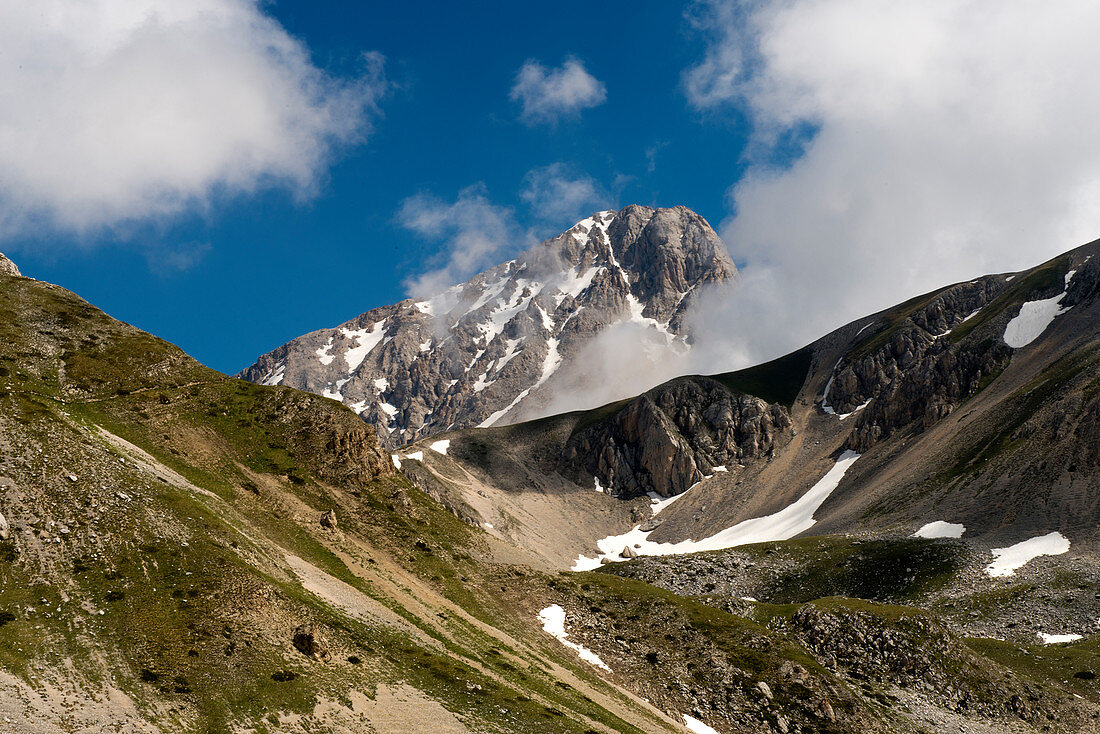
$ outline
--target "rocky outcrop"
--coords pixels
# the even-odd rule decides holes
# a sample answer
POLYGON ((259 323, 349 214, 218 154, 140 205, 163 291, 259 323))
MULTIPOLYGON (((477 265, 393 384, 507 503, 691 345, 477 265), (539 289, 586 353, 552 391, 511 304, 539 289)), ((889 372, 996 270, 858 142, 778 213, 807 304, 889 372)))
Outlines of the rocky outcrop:
POLYGON ((948 288, 915 307, 905 305, 885 317, 886 327, 864 339, 835 368, 822 402, 826 410, 841 414, 859 412, 847 446, 861 453, 910 424, 922 430, 945 417, 1005 369, 1015 351, 1003 339, 1007 323, 1019 314, 1023 303, 1053 298, 1064 293, 1058 305, 1064 312, 1095 300, 1100 287, 1100 263, 1079 250, 1018 276, 990 276, 948 288))
POLYGON ((295 648, 305 656, 317 661, 326 661, 329 656, 329 650, 317 628, 312 624, 304 624, 295 629, 292 641, 295 648))
POLYGON ((374 309, 338 327, 309 333, 263 356, 239 375, 253 382, 291 386, 343 401, 376 429, 383 443, 392 447, 448 429, 509 423, 534 413, 547 404, 584 347, 599 333, 618 323, 632 323, 654 351, 689 349, 690 336, 684 317, 702 286, 731 282, 737 272, 720 239, 702 217, 681 206, 663 210, 631 205, 618 212, 600 212, 512 260, 432 297, 374 309))
POLYGON ((786 409, 752 396, 733 393, 713 379, 697 377, 672 381, 636 398, 609 416, 574 433, 566 444, 565 457, 577 470, 577 481, 589 485, 593 476, 616 497, 629 498, 653 492, 666 497, 677 495, 719 468, 731 464, 747 464, 770 455, 791 436, 791 421, 786 409))
POLYGON ((357 419, 353 414, 327 401, 315 396, 289 390, 264 391, 256 413, 256 419, 266 425, 285 442, 285 449, 310 467, 320 478, 339 484, 364 485, 382 476, 395 474, 395 469, 387 451, 381 448, 376 438, 374 428, 357 419))
POLYGON ((14 262, 1 253, 0 254, 0 274, 12 276, 21 276, 21 274, 14 262))
POLYGON ((894 619, 887 618, 899 608, 869 606, 866 610, 857 609, 858 601, 849 606, 840 604, 824 609, 817 604, 804 604, 791 618, 790 629, 794 636, 830 670, 857 671, 861 678, 926 692, 943 708, 988 719, 1032 719, 1036 712, 1027 702, 1039 700, 1038 691, 1029 684, 1005 675, 999 681, 990 675, 989 662, 980 659, 941 623, 931 615, 909 610, 894 619))
POLYGON ((948 288, 915 307, 904 305, 884 318, 884 327, 871 333, 836 366, 822 400, 826 411, 841 414, 859 413, 847 445, 860 453, 916 420, 924 428, 946 416, 962 401, 979 390, 984 378, 999 373, 1007 363, 1012 350, 1000 340, 970 338, 954 343, 951 334, 974 318, 1005 289, 1004 278, 989 277, 948 288))

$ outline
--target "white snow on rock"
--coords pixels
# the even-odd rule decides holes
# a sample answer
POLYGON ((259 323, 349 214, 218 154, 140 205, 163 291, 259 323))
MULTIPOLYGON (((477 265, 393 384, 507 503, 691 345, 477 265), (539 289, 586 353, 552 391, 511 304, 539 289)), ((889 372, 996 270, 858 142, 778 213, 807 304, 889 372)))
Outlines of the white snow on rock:
POLYGON ((517 278, 515 282, 515 291, 512 298, 506 303, 499 304, 490 311, 488 320, 475 326, 483 336, 486 345, 493 341, 504 329, 508 322, 512 320, 519 312, 526 311, 531 301, 543 289, 541 284, 517 278), (526 291, 527 295, 523 295, 526 291))
POLYGON ((541 610, 538 617, 543 626, 543 630, 557 639, 565 646, 577 652, 581 659, 608 672, 612 670, 593 652, 585 647, 569 640, 565 628, 565 611, 561 606, 555 604, 541 610))
POLYGON ((397 454, 391 454, 391 458, 396 469, 401 470, 401 460, 397 454))
POLYGON ((1046 330, 1056 317, 1068 311, 1060 305, 1067 293, 1070 282, 1076 271, 1071 269, 1065 276, 1065 290, 1059 295, 1051 298, 1023 303, 1017 316, 1010 320, 1006 328, 1003 338, 1006 344, 1014 349, 1022 348, 1036 339, 1046 330))
POLYGON ((596 492, 601 493, 605 493, 605 488, 601 485, 598 477, 594 477, 594 487, 596 492))
POLYGON ((558 293, 552 297, 558 307, 568 297, 574 299, 590 286, 594 277, 600 269, 599 267, 590 267, 582 273, 579 265, 574 270, 564 272, 564 281, 557 287, 558 293))
POLYGON ((388 391, 389 383, 387 378, 383 377, 374 380, 373 382, 374 388, 380 392, 388 391))
MULTIPOLYGON (((982 309, 980 308, 971 313, 961 320, 959 324, 960 326, 964 323, 968 321, 973 318, 980 313, 982 309)), ((942 333, 934 336, 937 339, 942 338, 947 336, 952 333, 955 327, 949 328, 942 333)))
POLYGON ((686 714, 682 714, 686 728, 694 734, 719 734, 715 729, 704 723, 686 714))
POLYGON ((414 460, 418 461, 423 462, 423 451, 414 451, 416 452, 411 452, 405 455, 404 459, 414 460))
POLYGON ((1083 636, 1079 634, 1055 634, 1037 633, 1044 645, 1064 643, 1072 642, 1083 639, 1083 636))
POLYGON ((478 393, 482 391, 487 387, 493 384, 495 381, 487 381, 488 370, 481 374, 472 386, 475 393, 478 393))
POLYGON ((1055 532, 1029 539, 1005 548, 997 548, 991 549, 995 560, 985 568, 986 573, 992 577, 1003 577, 1013 575, 1015 571, 1033 559, 1043 555, 1059 555, 1068 552, 1071 543, 1059 532, 1055 532))
POLYGON ((328 343, 314 351, 321 363, 326 366, 330 364, 335 358, 333 354, 329 351, 333 348, 333 338, 330 336, 328 343))
MULTIPOLYGON (((795 502, 780 511, 763 517, 746 520, 699 541, 689 539, 676 543, 658 543, 647 540, 652 531, 644 532, 637 526, 627 533, 602 539, 596 542, 600 552, 595 558, 580 555, 572 567, 574 571, 594 570, 600 566, 602 557, 614 562, 626 560, 619 556, 625 546, 633 547, 639 556, 659 556, 719 550, 747 544, 788 539, 810 528, 815 522, 813 515, 838 485, 847 471, 860 455, 850 450, 844 452, 825 476, 795 502)), ((676 498, 661 502, 655 513, 676 498)))
POLYGON ((444 439, 442 440, 436 441, 429 445, 429 448, 433 451, 442 455, 446 455, 451 442, 450 439, 444 439))
POLYGON ((523 339, 506 339, 506 352, 497 362, 494 371, 498 372, 506 366, 517 354, 517 347, 522 343, 523 339))
POLYGON ((926 538, 930 539, 941 538, 961 538, 966 529, 964 525, 942 521, 934 521, 924 525, 915 532, 912 537, 926 538))
POLYGON ((279 364, 264 375, 260 382, 260 384, 267 386, 272 386, 279 385, 284 378, 286 366, 285 362, 279 364))
POLYGON ((534 385, 521 391, 509 405, 502 409, 493 413, 485 420, 476 427, 480 428, 487 428, 493 426, 499 419, 503 417, 529 394, 543 385, 556 371, 562 362, 562 357, 558 350, 559 341, 556 337, 547 340, 548 351, 544 361, 543 370, 539 380, 534 385))
POLYGON ((344 355, 350 373, 360 366, 365 358, 385 336, 384 326, 386 320, 384 319, 374 324, 370 330, 362 329, 352 331, 345 328, 341 328, 341 334, 346 337, 356 339, 358 343, 357 347, 350 348, 344 355))

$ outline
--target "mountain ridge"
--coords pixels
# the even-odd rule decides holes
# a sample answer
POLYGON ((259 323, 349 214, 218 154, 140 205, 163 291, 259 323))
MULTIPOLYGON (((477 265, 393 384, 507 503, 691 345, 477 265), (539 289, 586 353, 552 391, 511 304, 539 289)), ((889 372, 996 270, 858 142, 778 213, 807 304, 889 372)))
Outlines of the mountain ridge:
POLYGON ((426 300, 411 299, 371 310, 339 326, 308 333, 264 355, 238 375, 256 383, 290 385, 342 401, 376 427, 384 443, 392 447, 444 430, 471 425, 487 426, 535 412, 551 403, 556 386, 569 373, 584 372, 578 364, 586 344, 611 327, 629 328, 657 356, 664 350, 685 351, 690 348, 691 330, 685 316, 701 290, 733 281, 737 272, 722 243, 703 218, 684 207, 660 209, 630 205, 617 212, 601 211, 520 255, 426 300))
MULTIPOLYGON (((1084 251, 1031 283, 989 295, 994 312, 971 318, 941 292, 851 324, 786 358, 735 373, 677 379, 644 395, 653 430, 676 431, 704 480, 656 506, 623 483, 613 498, 581 466, 575 481, 564 476, 560 450, 573 436, 620 441, 615 422, 639 398, 530 422, 431 436, 391 456, 376 443, 374 429, 338 402, 285 386, 259 386, 206 369, 174 346, 110 318, 61 287, 0 273, 0 713, 16 731, 269 732, 423 731, 564 734, 679 734, 704 725, 721 734, 963 731, 1096 732, 1100 701, 1095 672, 1100 586, 1093 545, 1066 525, 1074 550, 1027 560, 1000 559, 997 577, 985 571, 992 544, 1051 530, 1057 512, 999 535, 975 524, 979 537, 906 538, 932 510, 943 520, 962 520, 959 494, 999 515, 980 481, 1008 458, 1014 474, 1075 464, 1077 501, 1088 501, 1094 460, 1065 450, 1094 446, 1096 273, 1084 251), (864 382, 841 387, 835 376, 864 359, 899 380, 953 353, 941 346, 900 361, 891 346, 940 337, 938 311, 966 348, 1005 333, 1026 309, 1029 322, 1011 333, 1034 336, 990 383, 921 433, 911 423, 892 426, 860 457, 845 446, 855 425, 844 401, 865 400, 864 382), (807 487, 833 478, 813 531, 838 532, 698 553, 639 558, 653 542, 675 543, 785 506, 807 487), (868 481, 913 441, 930 443, 927 467, 942 472, 960 455, 969 481, 940 496, 868 481), (727 404, 720 389, 790 418, 792 427, 753 445, 750 421, 727 434, 710 431, 706 409, 727 404), (637 525, 641 535, 608 548, 596 572, 563 572, 601 536, 637 525), (1019 443, 999 452, 979 417, 1006 410, 1000 431, 1019 443), (707 388, 702 400, 682 399, 679 384, 707 388), (719 471, 717 450, 746 463, 719 471), (891 515, 863 513, 869 502, 883 502, 891 515), (952 421, 968 421, 961 442, 952 421)), ((871 402, 853 413, 883 427, 871 402)), ((1068 497, 1052 489, 1037 506, 1068 497)), ((871 389, 891 396, 889 380, 871 389)))

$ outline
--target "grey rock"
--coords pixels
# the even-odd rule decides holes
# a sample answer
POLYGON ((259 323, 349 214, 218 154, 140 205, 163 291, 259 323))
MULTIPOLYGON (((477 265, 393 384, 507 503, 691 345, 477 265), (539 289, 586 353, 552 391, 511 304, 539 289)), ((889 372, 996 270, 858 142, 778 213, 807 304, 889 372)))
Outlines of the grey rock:
POLYGON ((488 424, 501 425, 536 416, 547 409, 585 345, 608 326, 633 319, 660 348, 689 349, 691 336, 684 316, 703 286, 732 282, 737 272, 720 239, 702 217, 683 207, 660 209, 630 205, 618 212, 601 212, 519 256, 427 300, 407 300, 367 312, 335 328, 322 329, 300 337, 264 355, 238 376, 257 383, 285 385, 339 399, 375 427, 382 443, 392 448, 444 430, 488 424))
POLYGON ((8 258, 2 253, 0 253, 0 274, 19 277, 21 274, 15 263, 8 258))
POLYGON ((333 508, 322 513, 319 521, 321 526, 330 529, 336 529, 338 524, 336 512, 333 508))

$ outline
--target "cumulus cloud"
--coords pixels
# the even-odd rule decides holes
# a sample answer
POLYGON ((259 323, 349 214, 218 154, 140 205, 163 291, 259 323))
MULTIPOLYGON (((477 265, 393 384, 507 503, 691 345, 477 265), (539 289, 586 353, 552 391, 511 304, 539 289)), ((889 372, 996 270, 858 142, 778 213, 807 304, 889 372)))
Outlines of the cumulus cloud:
POLYGON ((0 41, 4 62, 0 67, 0 229, 10 233, 45 224, 67 230, 82 231, 176 214, 187 208, 206 206, 216 193, 246 193, 271 185, 285 186, 301 197, 310 195, 337 147, 364 137, 380 95, 385 91, 380 55, 366 54, 359 78, 338 80, 312 65, 307 48, 261 10, 258 0, 91 0, 38 0, 28 3, 5 0, 0 3, 0 41))
POLYGON ((608 209, 614 206, 614 197, 590 175, 572 170, 561 162, 530 170, 525 176, 519 197, 528 205, 533 216, 551 226, 564 229, 596 211, 608 209))
POLYGON ((1100 5, 1084 0, 1044 5, 1022 0, 988 3, 951 0, 790 0, 745 4, 722 0, 698 5, 692 21, 711 39, 701 60, 683 74, 683 89, 696 109, 750 115, 762 153, 752 151, 748 171, 729 191, 733 214, 720 229, 743 273, 736 297, 713 304, 709 316, 741 325, 735 338, 721 344, 727 360, 756 361, 791 349, 845 322, 940 285, 982 274, 1028 267, 1100 235, 1100 141, 1092 122, 1100 117, 1100 49, 1091 30, 1100 26, 1100 5), (779 168, 767 151, 793 136, 801 143, 801 155, 779 168))
POLYGON ((418 194, 405 200, 396 216, 399 224, 425 238, 442 244, 433 269, 405 281, 405 288, 411 296, 426 298, 501 262, 503 253, 513 251, 524 238, 510 208, 491 203, 484 186, 479 184, 462 190, 452 203, 427 193, 418 194))
POLYGON ((568 57, 559 68, 550 69, 533 60, 528 60, 517 73, 510 97, 522 105, 521 118, 529 124, 542 123, 553 123, 563 118, 576 116, 584 109, 598 106, 606 100, 605 85, 587 71, 582 61, 574 57, 568 57))
POLYGON ((526 206, 526 213, 520 218, 513 208, 493 203, 483 182, 463 189, 452 202, 427 191, 405 199, 396 216, 397 223, 426 240, 438 243, 439 251, 429 264, 429 270, 405 280, 406 291, 412 296, 426 297, 440 292, 514 256, 543 239, 554 236, 594 212, 614 206, 615 196, 591 176, 560 162, 529 170, 524 176, 518 197, 526 206))

